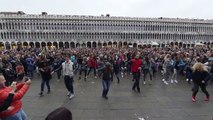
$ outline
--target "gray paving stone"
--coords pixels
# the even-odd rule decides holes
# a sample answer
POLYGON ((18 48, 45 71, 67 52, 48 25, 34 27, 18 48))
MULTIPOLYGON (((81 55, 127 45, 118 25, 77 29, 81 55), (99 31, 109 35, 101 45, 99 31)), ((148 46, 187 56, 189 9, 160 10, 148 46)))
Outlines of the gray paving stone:
MULTIPOLYGON (((38 94, 40 91, 40 80, 39 76, 36 76, 28 92, 23 99, 23 109, 27 114, 29 120, 42 120, 52 111, 57 108, 62 106, 66 107, 72 111, 73 116, 73 120, 139 120, 139 118, 148 118, 145 120, 211 120, 213 113, 213 99, 208 102, 204 101, 204 96, 200 91, 198 94, 196 103, 191 102, 191 85, 187 84, 184 80, 180 80, 178 84, 170 84, 167 86, 160 81, 162 77, 158 75, 156 79, 153 81, 153 85, 148 85, 150 84, 143 85, 143 81, 140 81, 141 90, 140 94, 135 92, 131 90, 133 84, 132 80, 132 76, 128 75, 121 79, 121 83, 119 85, 115 79, 110 86, 110 90, 108 95, 109 99, 107 101, 101 97, 102 91, 102 84, 100 79, 94 79, 93 75, 90 75, 88 80, 86 82, 83 80, 74 80, 74 87, 75 97, 71 100, 66 96, 67 92, 64 83, 62 79, 58 83, 54 76, 50 83, 52 91, 51 94, 46 94, 46 89, 43 97, 39 97, 38 94)), ((210 93, 213 93, 213 85, 209 85, 207 89, 210 93)))

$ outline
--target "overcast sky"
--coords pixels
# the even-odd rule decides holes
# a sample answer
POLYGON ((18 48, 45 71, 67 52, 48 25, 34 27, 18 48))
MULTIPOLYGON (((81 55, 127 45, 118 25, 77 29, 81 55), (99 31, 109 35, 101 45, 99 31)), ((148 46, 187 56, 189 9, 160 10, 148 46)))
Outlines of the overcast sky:
POLYGON ((0 11, 9 11, 14 12, 19 11, 23 11, 28 14, 39 14, 44 11, 49 14, 78 15, 90 15, 97 16, 109 14, 112 16, 119 16, 142 17, 159 17, 182 18, 192 18, 213 19, 213 0, 0 0, 0 11))

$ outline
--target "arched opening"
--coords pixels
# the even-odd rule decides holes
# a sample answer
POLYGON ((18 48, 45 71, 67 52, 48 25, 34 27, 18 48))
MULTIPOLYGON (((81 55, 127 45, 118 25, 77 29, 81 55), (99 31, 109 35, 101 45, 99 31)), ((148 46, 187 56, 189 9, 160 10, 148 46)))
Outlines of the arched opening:
POLYGON ((68 49, 69 47, 69 43, 67 42, 65 42, 65 48, 68 49))
POLYGON ((101 48, 102 47, 102 43, 100 42, 98 42, 98 47, 101 48))
POLYGON ((76 43, 76 48, 79 48, 80 46, 80 44, 78 43, 76 43))
POLYGON ((2 42, 0 42, 0 50, 3 50, 4 48, 4 43, 2 42))
POLYGON ((113 48, 117 48, 117 42, 113 42, 113 48))
POLYGON ((181 41, 178 46, 180 47, 178 48, 182 48, 183 47, 183 43, 181 41))
POLYGON ((137 43, 134 43, 133 46, 135 48, 137 48, 137 43))
POLYGON ((17 42, 17 49, 20 49, 18 50, 22 49, 22 43, 21 42, 17 42))
POLYGON ((41 43, 42 49, 46 48, 46 43, 44 42, 41 43))
POLYGON ((86 46, 85 42, 84 44, 83 42, 82 47, 85 48, 86 46))
POLYGON ((128 47, 127 44, 128 46, 127 42, 124 42, 123 45, 123 47, 128 47))
POLYGON ((36 48, 40 48, 40 43, 38 42, 35 43, 36 48))
POLYGON ((35 43, 31 42, 29 44, 31 48, 34 48, 34 44, 35 43))
POLYGON ((62 48, 64 48, 63 42, 59 42, 59 46, 60 50, 62 48))
POLYGON ((187 48, 190 48, 190 44, 187 44, 187 48))
POLYGON ((93 42, 92 47, 94 48, 98 47, 97 46, 96 42, 93 42))
POLYGON ((53 49, 54 47, 54 45, 53 47, 51 42, 48 42, 47 45, 48 49, 53 49))
POLYGON ((58 43, 57 42, 53 42, 53 46, 54 48, 58 48, 58 43))
POLYGON ((122 48, 123 46, 122 47, 122 42, 119 42, 118 44, 118 48, 122 48))
POLYGON ((27 48, 28 47, 28 43, 26 42, 24 42, 23 45, 24 48, 27 48))
POLYGON ((11 45, 12 49, 16 49, 17 47, 17 46, 15 42, 12 42, 11 45))
POLYGON ((174 47, 174 43, 172 41, 170 44, 171 47, 174 47))
POLYGON ((107 43, 103 43, 103 46, 106 47, 107 45, 107 43))
POLYGON ((175 42, 174 46, 175 45, 174 47, 179 47, 178 42, 175 42))
POLYGON ((87 42, 87 47, 90 48, 91 48, 91 42, 87 42))
POLYGON ((75 43, 73 42, 71 42, 70 45, 71 48, 75 48, 75 43))
POLYGON ((183 48, 186 48, 187 46, 188 45, 184 43, 183 46, 183 48))
POLYGON ((108 42, 108 47, 112 47, 112 42, 108 42))
POLYGON ((11 43, 7 42, 5 44, 6 49, 9 50, 10 48, 10 44, 11 43))

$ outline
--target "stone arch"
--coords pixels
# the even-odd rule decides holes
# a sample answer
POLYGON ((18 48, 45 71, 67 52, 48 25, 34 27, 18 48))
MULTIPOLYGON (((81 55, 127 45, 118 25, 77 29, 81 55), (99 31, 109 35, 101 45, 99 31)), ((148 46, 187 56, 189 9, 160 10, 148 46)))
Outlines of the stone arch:
POLYGON ((41 45, 42 48, 46 48, 46 43, 44 42, 42 42, 41 45))
POLYGON ((48 49, 52 49, 53 47, 52 42, 47 42, 47 45, 48 49))
POLYGON ((123 47, 127 47, 128 43, 126 42, 124 42, 123 45, 123 47))
POLYGON ((83 43, 82 46, 84 49, 86 47, 86 43, 83 43))
POLYGON ((4 43, 2 42, 0 42, 0 50, 3 50, 4 48, 4 43))
POLYGON ((10 43, 8 42, 5 43, 5 47, 7 50, 11 49, 10 43))
POLYGON ((76 48, 79 48, 80 47, 80 43, 76 43, 76 48))
POLYGON ((110 42, 112 41, 108 42, 108 46, 111 47, 112 47, 112 42, 110 42))
POLYGON ((102 47, 102 43, 100 42, 98 42, 98 47, 102 48, 100 47, 102 47))
POLYGON ((103 46, 106 47, 107 45, 106 41, 105 43, 104 41, 103 46))
POLYGON ((30 42, 29 45, 31 48, 34 48, 35 44, 34 46, 34 42, 30 42))
POLYGON ((12 49, 16 49, 17 47, 17 46, 15 42, 11 42, 11 47, 12 49))
POLYGON ((97 47, 97 43, 95 42, 93 42, 92 45, 93 48, 96 48, 97 47))
POLYGON ((118 48, 122 48, 123 46, 122 42, 119 42, 118 44, 118 48))
POLYGON ((70 43, 70 48, 75 48, 75 43, 73 42, 70 43))
POLYGON ((64 48, 64 43, 63 42, 59 42, 59 48, 64 48))
POLYGON ((89 48, 93 47, 91 45, 91 42, 87 42, 87 47, 89 48))
POLYGON ((40 48, 41 46, 39 42, 36 42, 35 44, 36 48, 40 48))
POLYGON ((113 42, 113 47, 117 48, 117 42, 113 42))
POLYGON ((65 42, 64 45, 66 49, 69 48, 70 48, 69 43, 70 42, 65 42))
POLYGON ((133 43, 133 47, 136 48, 137 48, 137 43, 133 43))
POLYGON ((53 46, 56 48, 58 48, 58 43, 57 42, 53 42, 53 46))
POLYGON ((28 42, 23 42, 23 47, 28 47, 28 42))

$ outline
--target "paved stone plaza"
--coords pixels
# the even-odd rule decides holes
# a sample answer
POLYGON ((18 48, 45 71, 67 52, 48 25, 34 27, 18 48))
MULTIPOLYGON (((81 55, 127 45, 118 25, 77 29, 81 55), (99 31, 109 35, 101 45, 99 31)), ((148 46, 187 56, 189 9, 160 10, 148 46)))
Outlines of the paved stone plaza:
MULTIPOLYGON (((209 102, 204 101, 204 94, 200 91, 197 96, 197 100, 194 104, 191 100, 191 85, 187 84, 183 79, 177 84, 170 84, 167 86, 161 82, 161 78, 160 74, 153 82, 153 85, 146 84, 140 83, 141 87, 141 93, 136 93, 131 90, 132 84, 132 77, 128 75, 121 79, 120 85, 119 83, 118 85, 115 79, 111 85, 110 90, 108 95, 109 99, 107 101, 101 97, 102 91, 102 85, 100 79, 94 79, 93 75, 91 74, 86 82, 83 80, 77 80, 78 77, 75 77, 74 87, 75 97, 70 101, 66 95, 67 91, 65 88, 63 80, 57 82, 55 74, 51 82, 52 94, 46 94, 47 90, 45 88, 45 93, 43 97, 39 97, 38 94, 40 91, 40 77, 38 76, 34 79, 30 89, 23 99, 23 108, 28 116, 28 120, 44 120, 48 113, 59 107, 64 106, 71 110, 73 115, 73 120, 143 120, 144 117, 147 120, 211 120, 213 113, 213 97, 209 102)), ((213 86, 212 84, 207 87, 207 89, 211 96, 213 93, 213 86)))

